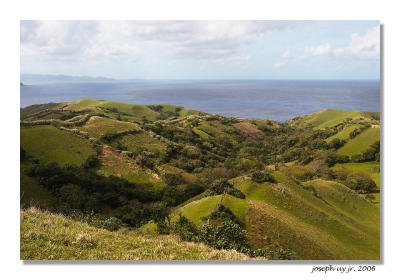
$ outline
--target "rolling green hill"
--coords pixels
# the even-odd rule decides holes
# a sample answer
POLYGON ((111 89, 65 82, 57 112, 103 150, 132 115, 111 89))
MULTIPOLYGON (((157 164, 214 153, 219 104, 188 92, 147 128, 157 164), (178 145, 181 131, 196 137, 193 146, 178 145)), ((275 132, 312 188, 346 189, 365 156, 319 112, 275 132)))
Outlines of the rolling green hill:
MULTIPOLYGON (((356 111, 326 110, 280 123, 270 120, 253 120, 230 118, 208 114, 171 105, 139 105, 97 100, 82 99, 77 101, 36 105, 21 109, 21 204, 24 208, 32 206, 66 214, 77 213, 82 216, 92 213, 115 219, 125 226, 145 234, 159 235, 166 217, 175 225, 185 217, 200 229, 207 221, 210 215, 226 215, 211 221, 213 226, 220 226, 225 219, 230 219, 246 232, 246 241, 251 251, 240 251, 253 256, 257 249, 273 252, 294 252, 298 259, 380 259, 379 172, 379 148, 369 151, 369 157, 351 158, 367 151, 380 137, 379 114, 356 111), (204 197, 216 181, 226 178, 235 190, 223 196, 221 191, 204 197), (268 172, 275 180, 258 181, 252 177, 257 172, 268 172), (354 184, 369 184, 373 180, 379 189, 355 189, 354 184), (333 145, 335 137, 341 139, 340 146, 333 145)), ((81 258, 156 258, 159 253, 161 258, 212 258, 211 255, 188 255, 167 241, 170 250, 147 255, 146 251, 124 255, 126 243, 103 244, 101 238, 132 238, 133 243, 138 243, 139 236, 107 232, 80 225, 99 236, 95 250, 86 250, 81 258), (108 251, 113 245, 123 251, 113 254, 108 251)), ((39 251, 37 255, 31 252, 45 240, 50 240, 57 253, 52 257, 77 258, 78 249, 73 247, 79 234, 66 241, 66 249, 58 240, 64 240, 62 236, 42 234, 40 238, 21 239, 29 252, 28 258, 45 258, 45 251, 39 251)), ((23 214, 27 217, 52 217, 55 229, 60 226, 55 216, 34 211, 23 214)), ((148 242, 162 242, 172 237, 153 237, 148 242)), ((30 223, 22 225, 36 230, 30 223)), ((164 226, 172 230, 170 223, 164 226)))

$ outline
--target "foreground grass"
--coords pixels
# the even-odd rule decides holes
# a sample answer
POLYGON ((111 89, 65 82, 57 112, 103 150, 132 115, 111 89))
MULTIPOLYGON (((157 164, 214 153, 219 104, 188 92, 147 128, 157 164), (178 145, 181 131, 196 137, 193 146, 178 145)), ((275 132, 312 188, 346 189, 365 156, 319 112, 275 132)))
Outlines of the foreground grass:
POLYGON ((237 251, 216 250, 201 244, 187 242, 183 242, 178 238, 174 236, 148 237, 136 235, 132 233, 116 232, 111 232, 93 227, 87 224, 71 220, 63 216, 41 211, 35 208, 31 208, 27 210, 21 210, 20 217, 20 258, 24 260, 142 260, 250 260, 248 256, 235 252, 237 251))

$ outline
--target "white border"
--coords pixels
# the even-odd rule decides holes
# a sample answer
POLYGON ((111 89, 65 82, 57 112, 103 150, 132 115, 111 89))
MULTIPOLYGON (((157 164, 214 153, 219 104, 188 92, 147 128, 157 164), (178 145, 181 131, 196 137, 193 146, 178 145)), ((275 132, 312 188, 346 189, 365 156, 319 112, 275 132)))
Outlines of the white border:
POLYGON ((1 119, 3 124, 1 138, 1 205, 2 209, 1 234, 1 267, 0 274, 5 279, 69 279, 135 279, 205 279, 209 278, 236 279, 280 279, 284 278, 303 279, 340 278, 338 274, 310 275, 311 265, 161 265, 154 266, 148 265, 24 265, 19 259, 19 199, 17 193, 19 186, 19 146, 19 20, 24 19, 279 19, 366 19, 380 20, 384 27, 384 77, 384 191, 384 265, 378 265, 376 273, 367 273, 346 275, 346 278, 375 279, 379 277, 392 280, 397 273, 400 234, 399 229, 399 188, 398 180, 399 158, 399 79, 399 14, 394 1, 350 1, 346 0, 324 1, 291 1, 283 0, 275 1, 193 0, 129 1, 115 0, 111 1, 99 0, 84 1, 80 0, 59 1, 41 0, 27 1, 3 1, 0 8, 1 18, 0 30, 1 38, 0 51, 1 119))

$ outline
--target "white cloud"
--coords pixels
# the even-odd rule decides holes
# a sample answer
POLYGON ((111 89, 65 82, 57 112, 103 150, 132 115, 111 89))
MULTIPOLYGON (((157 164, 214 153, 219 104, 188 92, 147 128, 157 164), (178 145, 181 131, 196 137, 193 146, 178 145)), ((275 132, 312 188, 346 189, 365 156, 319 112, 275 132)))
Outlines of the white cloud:
POLYGON ((282 58, 286 58, 290 57, 290 51, 288 50, 284 50, 283 52, 282 50, 281 57, 282 58))
POLYGON ((135 59, 143 53, 146 48, 155 46, 163 48, 168 55, 178 57, 188 57, 200 59, 214 59, 219 60, 230 57, 232 62, 249 60, 248 55, 238 55, 240 49, 273 32, 291 29, 303 23, 294 21, 21 21, 21 57, 22 61, 29 59, 46 60, 66 60, 130 58, 135 59))
POLYGON ((306 55, 317 56, 330 54, 331 52, 331 47, 329 43, 325 43, 315 47, 314 46, 308 47, 306 47, 304 52, 305 54, 306 55))
POLYGON ((285 62, 278 62, 274 64, 273 65, 274 68, 279 68, 285 65, 287 63, 285 62))
POLYGON ((343 48, 338 48, 333 51, 335 56, 340 56, 353 57, 361 59, 379 59, 380 55, 380 28, 381 27, 377 26, 370 30, 363 36, 357 33, 351 34, 351 43, 347 46, 343 48))

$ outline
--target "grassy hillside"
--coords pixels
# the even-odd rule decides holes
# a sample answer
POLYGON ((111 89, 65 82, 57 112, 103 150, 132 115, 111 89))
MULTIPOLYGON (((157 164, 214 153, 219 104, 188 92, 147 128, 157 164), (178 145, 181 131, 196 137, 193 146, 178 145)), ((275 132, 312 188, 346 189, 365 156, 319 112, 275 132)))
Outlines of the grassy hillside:
POLYGON ((346 126, 336 134, 335 134, 325 140, 328 142, 336 138, 342 139, 340 140, 345 140, 349 139, 350 133, 356 129, 361 127, 361 125, 359 124, 353 124, 346 126))
POLYGON ((89 155, 94 155, 95 151, 89 141, 72 133, 58 129, 52 126, 37 126, 35 127, 21 127, 20 133, 21 147, 29 154, 39 159, 44 162, 57 162, 61 165, 81 165, 89 155))
POLYGON ((341 110, 325 109, 325 110, 318 112, 313 113, 305 116, 299 117, 294 120, 291 120, 291 122, 299 124, 304 127, 309 125, 316 129, 321 129, 327 127, 332 127, 342 122, 347 119, 359 119, 363 114, 359 111, 345 111, 341 110))
MULTIPOLYGON (((30 106, 21 110, 21 194, 21 203, 25 206, 34 205, 68 214, 72 212, 93 213, 114 218, 125 225, 145 233, 161 233, 166 216, 177 225, 182 215, 200 229, 210 214, 215 215, 210 225, 222 226, 225 218, 247 231, 243 247, 230 247, 229 242, 223 247, 206 239, 187 238, 169 223, 164 232, 174 232, 186 240, 200 240, 215 248, 235 248, 255 257, 257 249, 265 249, 263 256, 291 259, 286 253, 295 252, 298 259, 379 259, 379 194, 376 189, 361 187, 373 185, 372 179, 379 186, 379 161, 379 145, 361 157, 347 157, 365 152, 380 137, 379 114, 354 111, 327 110, 289 120, 284 124, 269 120, 246 120, 207 114, 171 105, 139 105, 97 100, 82 99, 77 101, 30 106), (213 184, 224 180, 223 191, 213 184), (365 171, 362 177, 358 176, 356 171, 365 171), (346 141, 331 142, 335 137, 346 141), (350 172, 337 172, 344 167, 350 172), (232 189, 223 196, 230 184, 232 189), (55 161, 59 166, 47 164, 55 161), (257 172, 263 179, 257 180, 257 172)), ((111 258, 110 253, 88 251, 81 255, 85 258, 106 256, 111 258)), ((76 258, 75 250, 63 252, 65 258, 76 258)), ((101 249, 110 250, 105 244, 101 249)))
POLYGON ((286 122, 291 125, 295 125, 301 127, 305 127, 309 126, 315 129, 322 129, 326 128, 333 127, 345 121, 350 122, 369 121, 375 124, 379 124, 379 113, 373 113, 363 112, 355 110, 351 111, 347 111, 332 109, 325 109, 325 110, 318 112, 313 113, 308 115, 297 117, 286 122))
POLYGON ((372 127, 365 130, 354 138, 347 141, 347 143, 341 148, 338 151, 339 154, 351 156, 356 154, 360 154, 370 147, 369 146, 380 140, 380 128, 376 127, 372 127))
POLYGON ((20 236, 21 240, 20 251, 20 258, 23 260, 249 260, 250 258, 235 251, 217 250, 204 246, 206 245, 179 241, 179 238, 173 236, 151 237, 147 237, 128 232, 110 232, 106 230, 95 228, 83 223, 71 220, 63 216, 52 214, 32 208, 21 212, 21 229, 20 236))
POLYGON ((82 127, 82 131, 87 131, 90 137, 100 137, 106 134, 115 133, 120 133, 128 131, 135 131, 135 130, 139 131, 140 129, 138 125, 128 122, 119 121, 117 120, 93 116, 82 127))

